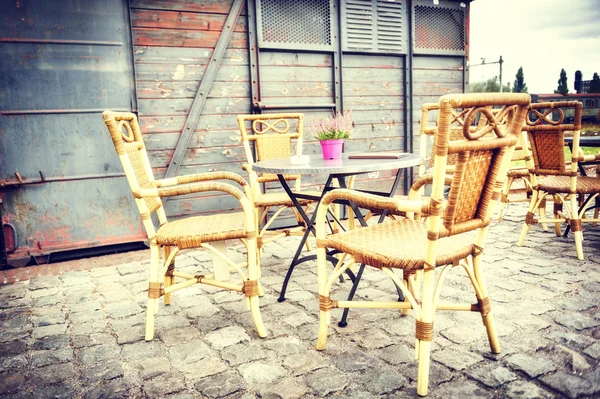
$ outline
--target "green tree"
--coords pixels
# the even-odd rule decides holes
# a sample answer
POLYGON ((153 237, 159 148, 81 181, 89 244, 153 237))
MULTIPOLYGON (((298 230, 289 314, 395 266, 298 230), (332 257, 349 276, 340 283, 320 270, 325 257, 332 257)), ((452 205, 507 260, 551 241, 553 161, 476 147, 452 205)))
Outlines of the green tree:
MULTIPOLYGON (((469 83, 469 92, 500 92, 500 86, 497 75, 494 77, 482 82, 469 83)), ((503 92, 510 92, 511 90, 508 84, 505 86, 503 86, 503 92)))
POLYGON ((567 76, 565 70, 563 69, 565 68, 561 69, 560 78, 558 81, 558 86, 556 91, 555 89, 555 93, 560 94, 568 94, 569 90, 568 89, 567 80, 567 76))
POLYGON ((512 92, 521 93, 527 93, 528 91, 527 85, 524 81, 524 76, 523 69, 524 68, 520 67, 516 75, 516 78, 513 85, 512 92))
POLYGON ((600 76, 597 74, 599 73, 594 73, 592 80, 591 80, 588 92, 591 93, 600 93, 600 76))

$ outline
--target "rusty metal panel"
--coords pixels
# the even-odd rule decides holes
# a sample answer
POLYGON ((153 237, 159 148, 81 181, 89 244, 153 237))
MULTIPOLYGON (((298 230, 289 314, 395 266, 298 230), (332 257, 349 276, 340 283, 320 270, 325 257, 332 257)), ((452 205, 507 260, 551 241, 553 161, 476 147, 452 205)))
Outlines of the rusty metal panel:
POLYGON ((0 32, 0 113, 0 193, 3 199, 3 223, 14 225, 18 247, 8 254, 9 263, 61 251, 144 240, 138 215, 117 156, 100 114, 104 109, 136 110, 128 9, 123 0, 96 1, 92 0, 69 0, 51 1, 3 2, 0 32))

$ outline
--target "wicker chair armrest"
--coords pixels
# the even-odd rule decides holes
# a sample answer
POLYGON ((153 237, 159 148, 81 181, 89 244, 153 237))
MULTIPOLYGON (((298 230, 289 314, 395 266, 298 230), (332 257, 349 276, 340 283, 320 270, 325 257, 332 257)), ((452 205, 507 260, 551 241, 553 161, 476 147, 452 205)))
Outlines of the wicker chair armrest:
POLYGON ((193 183, 175 186, 152 189, 142 189, 133 191, 134 198, 157 197, 170 197, 195 193, 213 191, 219 191, 227 193, 233 196, 239 200, 247 200, 246 195, 241 190, 230 184, 217 182, 202 182, 198 183, 193 183))
POLYGON ((336 189, 325 194, 320 203, 319 212, 326 211, 328 206, 335 200, 345 200, 353 202, 360 207, 379 210, 386 210, 395 212, 399 211, 421 213, 423 212, 424 207, 428 207, 428 203, 420 201, 415 201, 403 199, 378 196, 373 194, 365 193, 349 189, 336 189))
POLYGON ((580 155, 578 159, 576 159, 580 162, 591 162, 600 160, 600 153, 598 154, 589 154, 585 155, 585 154, 580 155))
POLYGON ((216 180, 231 180, 236 182, 242 187, 247 185, 246 180, 241 176, 233 172, 220 171, 216 172, 211 172, 187 175, 164 179, 160 179, 155 181, 157 188, 168 187, 183 184, 216 180))

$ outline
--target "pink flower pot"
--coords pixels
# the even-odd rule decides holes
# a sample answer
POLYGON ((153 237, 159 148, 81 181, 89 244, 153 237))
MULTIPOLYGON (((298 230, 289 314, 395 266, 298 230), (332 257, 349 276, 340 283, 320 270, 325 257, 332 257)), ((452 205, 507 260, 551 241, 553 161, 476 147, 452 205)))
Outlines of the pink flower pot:
POLYGON ((332 159, 340 159, 341 157, 344 140, 339 138, 338 140, 326 140, 320 141, 323 155, 323 158, 327 160, 332 159))

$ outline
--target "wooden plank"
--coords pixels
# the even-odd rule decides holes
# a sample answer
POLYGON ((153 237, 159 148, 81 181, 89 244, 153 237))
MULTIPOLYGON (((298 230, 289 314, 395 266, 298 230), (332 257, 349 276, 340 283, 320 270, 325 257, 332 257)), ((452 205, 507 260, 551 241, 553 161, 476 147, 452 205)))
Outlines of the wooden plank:
POLYGON ((415 55, 413 58, 413 69, 442 69, 462 71, 463 69, 463 57, 441 56, 437 56, 431 55, 423 56, 415 55))
MULTIPOLYGON (((177 29, 133 28, 134 46, 141 46, 179 47, 215 47, 221 32, 213 31, 181 30, 177 29)), ((236 48, 247 48, 247 38, 245 33, 238 32, 234 32, 227 47, 236 48)))
MULTIPOLYGON (((143 64, 147 63, 154 64, 160 63, 180 65, 181 64, 206 64, 213 54, 213 48, 168 47, 138 46, 135 48, 134 55, 136 64, 143 64)), ((248 65, 248 53, 247 49, 231 48, 226 48, 221 65, 248 65)))
POLYGON ((462 93, 462 78, 460 82, 447 82, 443 83, 439 82, 429 82, 423 83, 423 82, 414 84, 413 89, 414 95, 443 95, 453 93, 462 93))
POLYGON ((462 72, 454 70, 430 69, 421 69, 419 70, 414 70, 413 75, 413 82, 418 83, 445 82, 460 82, 462 85, 462 72))
MULTIPOLYGON (((152 9, 161 10, 172 10, 191 11, 203 13, 209 13, 228 14, 231 7, 231 1, 215 0, 171 0, 167 1, 161 0, 131 0, 130 4, 132 8, 152 9)), ((241 15, 246 15, 245 6, 241 10, 241 15)))
POLYGON ((351 82, 367 82, 371 83, 376 82, 403 82, 403 70, 394 69, 358 68, 343 68, 343 76, 344 84, 351 82))
POLYGON ((368 111, 385 111, 402 110, 404 107, 402 97, 393 97, 348 97, 345 102, 345 109, 354 111, 353 112, 355 120, 358 116, 357 112, 368 111))
POLYGON ((371 68, 378 69, 397 69, 402 70, 404 67, 404 61, 402 57, 367 55, 362 54, 360 55, 344 55, 344 59, 343 68, 346 69, 346 68, 350 69, 354 68, 367 69, 371 68))
MULTIPOLYGON (((227 15, 225 14, 212 14, 191 12, 173 11, 143 10, 133 9, 131 15, 133 28, 150 28, 173 29, 199 30, 214 31, 221 32, 223 28, 227 15)), ((245 19, 239 19, 234 28, 234 32, 247 32, 247 28, 245 19)))
MULTIPOLYGON (((139 99, 176 98, 194 98, 197 91, 200 85, 200 81, 188 81, 184 82, 162 81, 155 82, 147 81, 140 81, 137 85, 137 93, 139 99)), ((237 97, 248 98, 250 91, 249 82, 215 82, 211 87, 208 94, 208 98, 220 98, 237 97)))
MULTIPOLYGON (((138 102, 138 108, 140 113, 146 116, 153 115, 187 115, 192 105, 192 99, 140 99, 138 102)), ((205 112, 209 114, 232 114, 251 113, 251 104, 247 98, 212 98, 206 100, 206 104, 204 108, 205 112)))
POLYGON ((322 67, 331 68, 332 64, 332 58, 330 54, 316 54, 292 52, 270 52, 267 50, 262 50, 260 54, 260 59, 261 67, 266 66, 275 66, 322 67))
MULTIPOLYGON (((223 146, 241 145, 241 135, 237 129, 235 130, 222 130, 194 132, 190 140, 189 148, 203 148, 223 146)), ((156 133, 143 135, 146 147, 149 151, 168 149, 174 149, 176 145, 178 137, 177 133, 156 133)), ((202 125, 203 119, 201 116, 199 125, 202 125)), ((235 120, 235 114, 230 117, 235 120)))
MULTIPOLYGON (((323 102, 333 102, 333 86, 331 82, 269 82, 261 86, 261 96, 264 102, 271 105, 271 101, 266 100, 269 98, 278 97, 278 98, 301 97, 327 97, 328 99, 323 102)), ((315 103, 319 100, 314 99, 315 103)), ((290 103, 294 103, 293 99, 290 103)))
MULTIPOLYGON (((212 147, 206 148, 188 148, 185 152, 184 156, 181 162, 182 166, 200 165, 220 163, 238 162, 242 163, 246 161, 245 153, 242 146, 235 146, 212 147)), ((171 161, 174 150, 159 150, 157 151, 149 151, 148 155, 152 168, 166 168, 171 161)))
POLYGON ((348 82, 344 81, 343 89, 344 97, 344 102, 346 105, 346 98, 354 96, 373 96, 384 97, 382 96, 401 97, 403 94, 403 89, 404 85, 403 82, 397 81, 375 83, 367 82, 348 82))
MULTIPOLYGON (((141 129, 143 133, 157 133, 180 132, 185 123, 185 116, 148 116, 140 115, 139 119, 141 129)), ((201 132, 210 129, 221 129, 228 130, 237 128, 237 123, 236 116, 232 114, 211 114, 203 113, 200 121, 194 129, 195 132, 201 132)))
MULTIPOLYGON (((199 81, 203 79, 206 69, 206 65, 176 64, 136 64, 136 81, 199 81)), ((249 82, 249 72, 247 66, 239 65, 224 65, 216 72, 215 81, 228 82, 249 82)))
POLYGON ((274 82, 278 83, 283 82, 331 82, 332 78, 331 69, 326 67, 314 67, 292 66, 263 66, 260 70, 261 81, 263 85, 268 82, 274 82))

